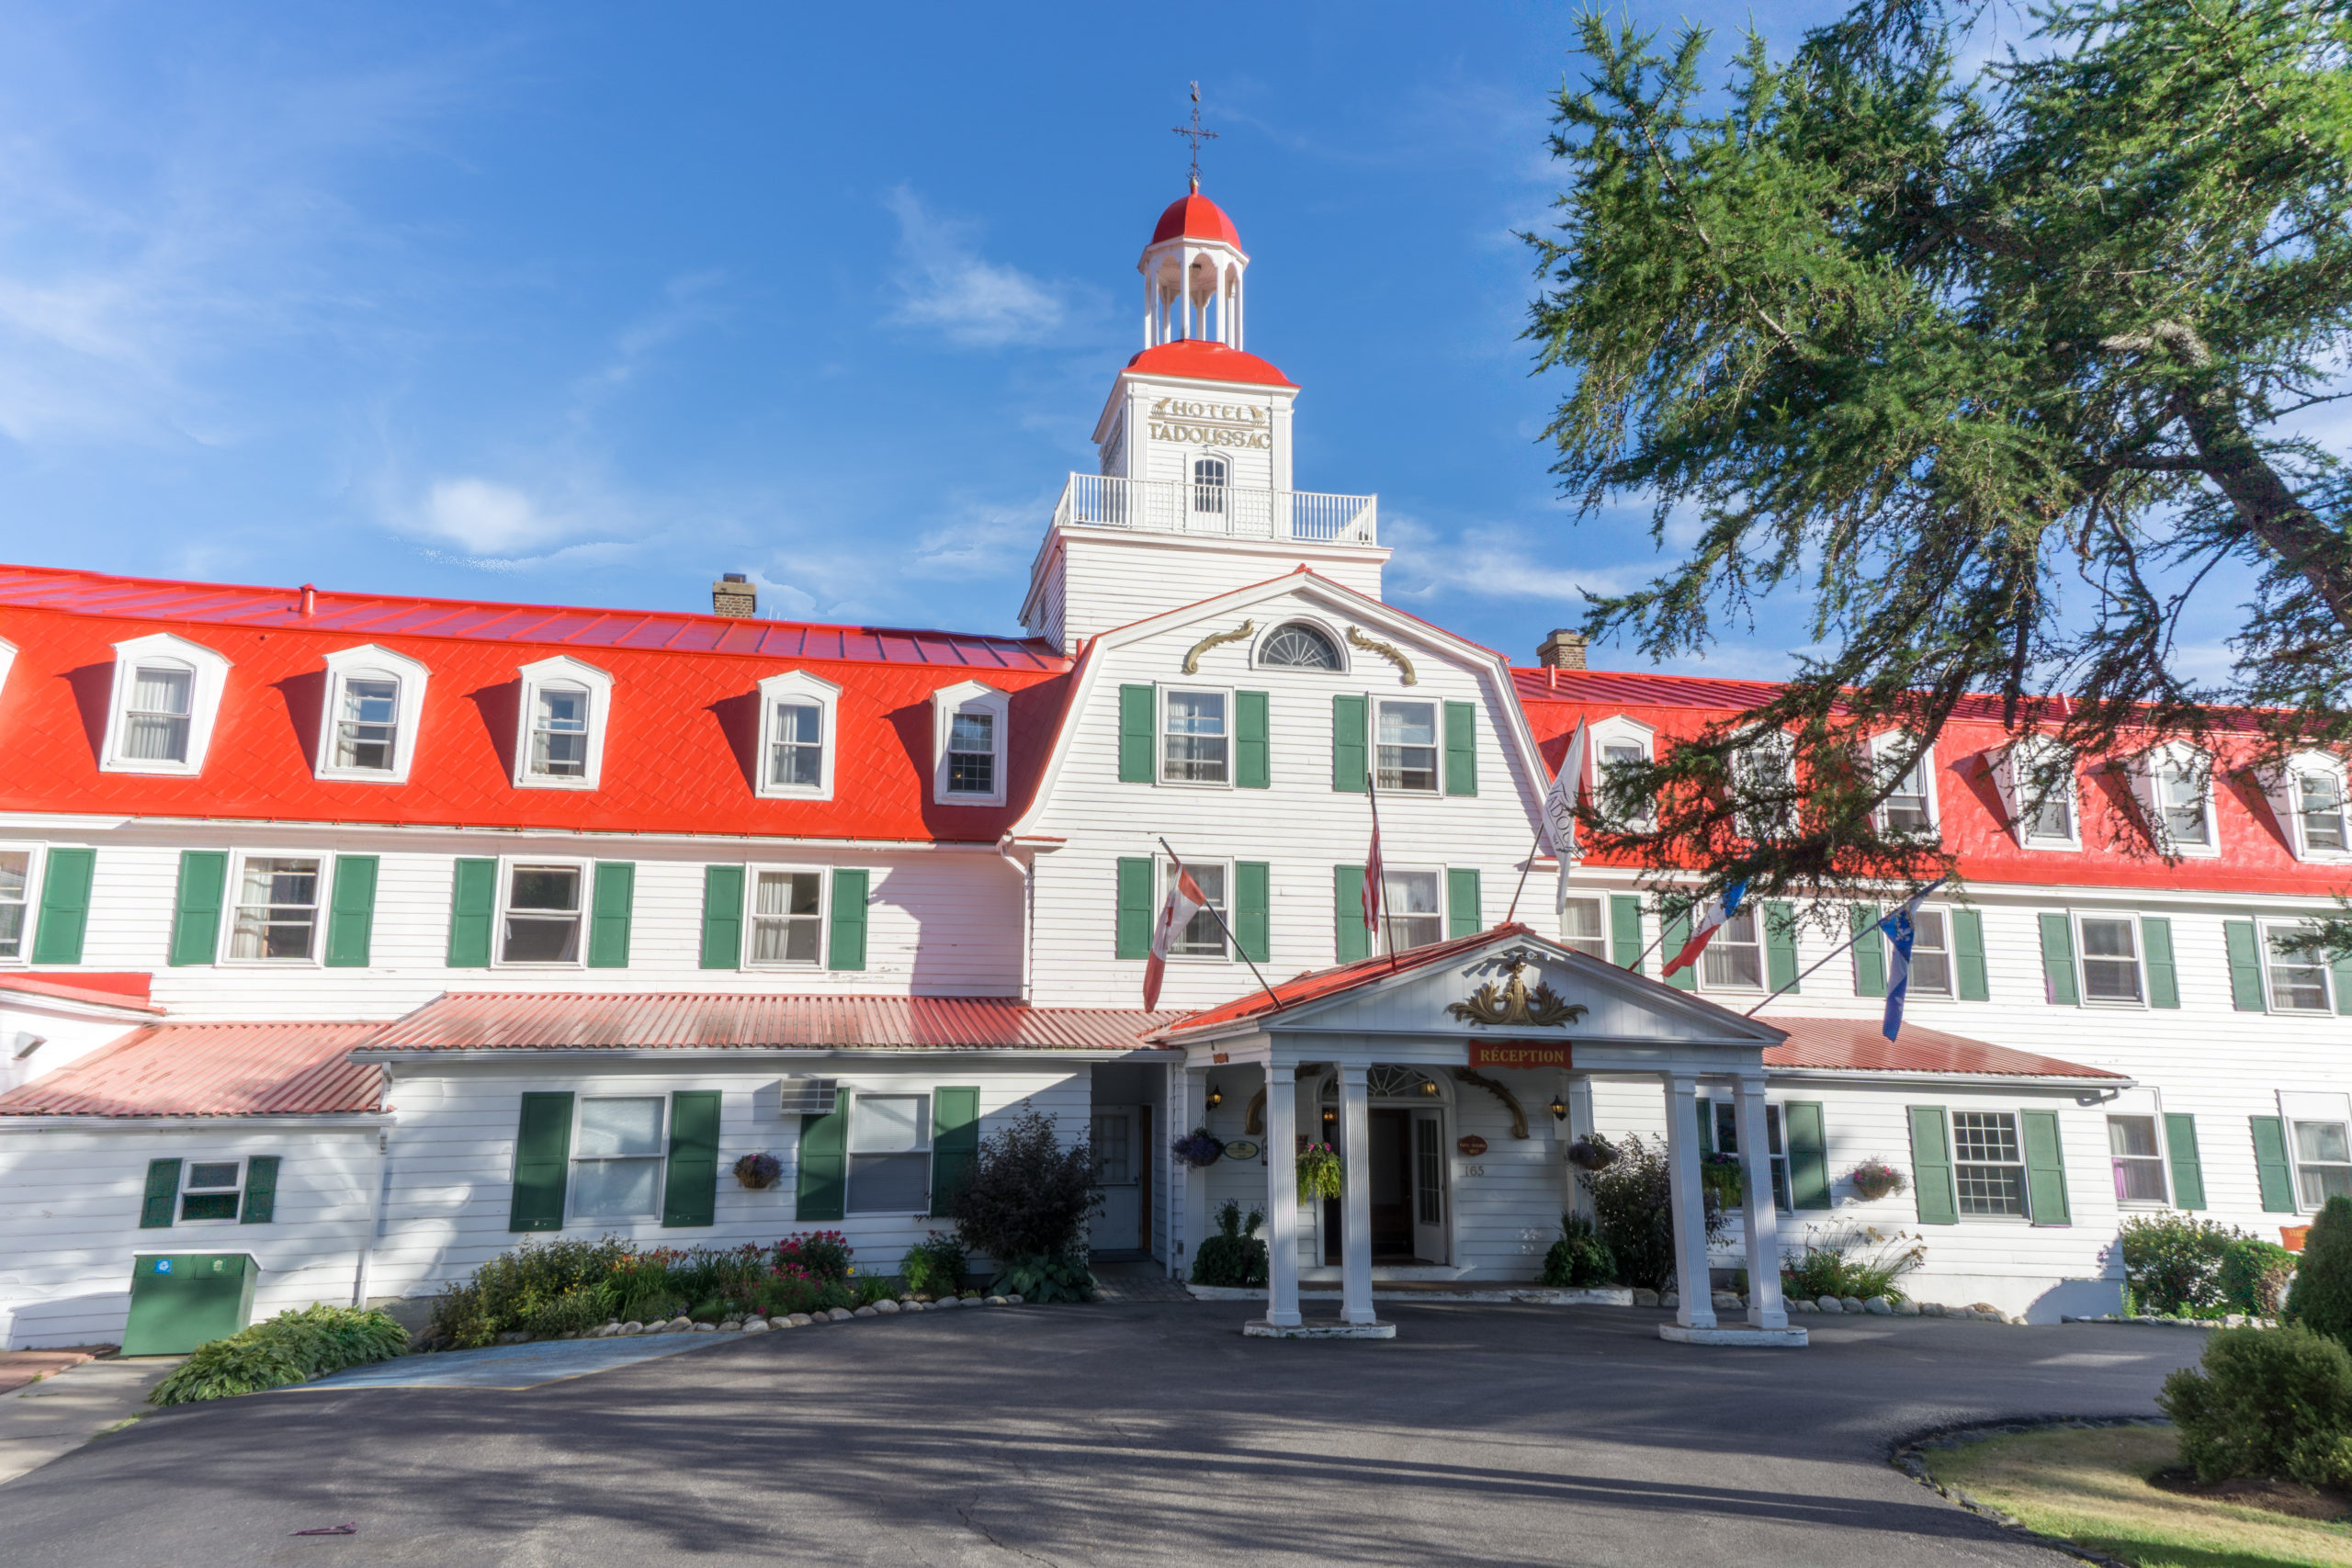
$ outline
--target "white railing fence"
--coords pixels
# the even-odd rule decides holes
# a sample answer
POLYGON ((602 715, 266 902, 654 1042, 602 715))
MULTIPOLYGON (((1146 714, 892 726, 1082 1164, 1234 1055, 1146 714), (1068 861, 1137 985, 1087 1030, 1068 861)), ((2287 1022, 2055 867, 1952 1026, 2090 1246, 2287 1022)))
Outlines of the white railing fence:
POLYGON ((1072 473, 1055 512, 1054 524, 1102 526, 1188 535, 1374 545, 1377 543, 1376 497, 1255 489, 1161 480, 1144 480, 1072 473))

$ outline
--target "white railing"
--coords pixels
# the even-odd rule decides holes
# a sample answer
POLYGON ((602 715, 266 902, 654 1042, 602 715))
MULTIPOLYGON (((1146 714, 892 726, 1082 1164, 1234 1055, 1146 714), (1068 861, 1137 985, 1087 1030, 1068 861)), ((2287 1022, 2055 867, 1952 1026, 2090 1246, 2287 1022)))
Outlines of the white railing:
POLYGON ((1376 545, 1376 497, 1268 490, 1159 480, 1139 480, 1072 472, 1054 514, 1054 524, 1102 526, 1187 535, 1376 545))

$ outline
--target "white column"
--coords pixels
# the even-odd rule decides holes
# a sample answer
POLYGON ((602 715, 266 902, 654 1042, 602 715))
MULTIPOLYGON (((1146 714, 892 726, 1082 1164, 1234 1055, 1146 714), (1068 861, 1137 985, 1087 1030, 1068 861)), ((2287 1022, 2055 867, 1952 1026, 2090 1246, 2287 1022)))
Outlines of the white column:
POLYGON ((1674 1243, 1679 1296, 1677 1321, 1685 1327, 1715 1327, 1706 1247, 1703 1191, 1701 1184, 1695 1077, 1670 1073, 1664 1077, 1674 1243))
POLYGON ((1747 1314, 1750 1325, 1759 1328, 1786 1328, 1787 1315, 1781 1293, 1776 1211, 1770 1183, 1770 1161, 1766 1118, 1765 1081, 1761 1075, 1743 1075, 1736 1083, 1737 1134, 1743 1166, 1745 1192, 1743 1222, 1749 1287, 1747 1314))
POLYGON ((1295 1326, 1301 1322, 1298 1304, 1298 1249, 1295 1156, 1295 1077, 1289 1065, 1268 1061, 1265 1122, 1270 1274, 1267 1322, 1278 1327, 1295 1326))
POLYGON ((1342 1244, 1343 1290, 1341 1321, 1351 1324, 1370 1324, 1376 1320, 1372 1291, 1367 1067, 1362 1065, 1343 1065, 1339 1068, 1342 1155, 1346 1172, 1342 1244))
MULTIPOLYGON (((1590 1077, 1572 1072, 1563 1074, 1565 1096, 1569 1111, 1566 1125, 1566 1143, 1571 1144, 1596 1133, 1590 1077)), ((1564 1210, 1592 1218, 1593 1209, 1591 1199, 1575 1167, 1565 1164, 1566 1191, 1564 1200, 1564 1210)))
MULTIPOLYGON (((1209 1230, 1205 1195, 1206 1171, 1187 1162, 1176 1161, 1171 1152, 1170 1217, 1168 1272, 1177 1279, 1189 1279, 1193 1257, 1209 1230)), ((1170 1124, 1159 1140, 1163 1148, 1206 1123, 1207 1069, 1180 1066, 1170 1070, 1172 1092, 1167 1098, 1170 1107, 1170 1124)))

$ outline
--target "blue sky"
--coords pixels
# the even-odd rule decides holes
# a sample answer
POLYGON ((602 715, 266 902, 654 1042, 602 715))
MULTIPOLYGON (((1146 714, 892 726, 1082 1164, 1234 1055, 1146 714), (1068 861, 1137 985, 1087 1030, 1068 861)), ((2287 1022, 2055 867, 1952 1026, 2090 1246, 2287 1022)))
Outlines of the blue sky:
MULTIPOLYGON (((719 570, 751 570, 772 615, 1012 631, 1031 553, 1066 471, 1093 466, 1086 437, 1114 371, 1137 346, 1133 265, 1159 209, 1183 189, 1185 82, 1200 78, 1212 128, 1204 187, 1233 214, 1252 255, 1250 344, 1301 382, 1299 485, 1381 494, 1393 600, 1528 662, 1543 632, 1578 618, 1576 587, 1635 581, 1655 558, 1639 513, 1569 525, 1535 438, 1560 386, 1529 378, 1529 254, 1511 231, 1541 222, 1555 179, 1542 144, 1574 17, 1564 6, 0 6, 10 46, 0 57, 0 557, 126 572, 457 596, 698 608, 719 570)), ((1792 616, 1717 665, 1768 674, 1800 631, 1792 616)), ((1751 13, 1780 39, 1836 7, 1782 6, 1751 13)), ((1657 16, 1745 22, 1750 7, 1712 4, 1657 16)))

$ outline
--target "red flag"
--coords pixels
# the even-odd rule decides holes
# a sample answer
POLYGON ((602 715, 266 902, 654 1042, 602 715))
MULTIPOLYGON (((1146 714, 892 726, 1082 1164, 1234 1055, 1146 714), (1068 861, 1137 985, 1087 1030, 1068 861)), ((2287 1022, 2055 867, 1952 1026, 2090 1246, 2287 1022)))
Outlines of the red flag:
POLYGON ((1362 891, 1363 918, 1367 931, 1376 936, 1380 929, 1381 891, 1384 874, 1378 822, 1375 816, 1365 865, 1362 891))
POLYGON ((1170 889, 1152 937, 1144 982, 1144 1003, 1146 1010, 1155 1010, 1163 980, 1165 960, 1173 943, 1201 908, 1209 903, 1188 871, 1178 862, 1176 877, 1170 889))

